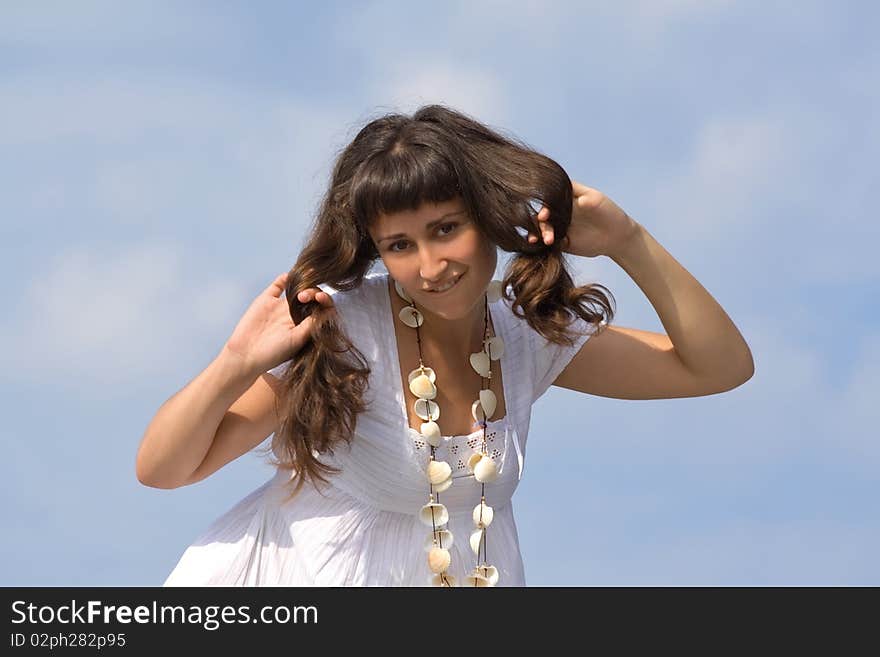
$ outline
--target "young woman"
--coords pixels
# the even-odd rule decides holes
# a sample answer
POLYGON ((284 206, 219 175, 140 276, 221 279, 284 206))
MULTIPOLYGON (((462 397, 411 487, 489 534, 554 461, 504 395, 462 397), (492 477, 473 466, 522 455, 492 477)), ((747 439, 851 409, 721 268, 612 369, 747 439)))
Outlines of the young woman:
POLYGON ((268 448, 277 474, 219 518, 183 554, 164 585, 237 585, 524 586, 525 580, 511 498, 522 475, 532 404, 552 385, 608 398, 653 399, 708 395, 732 389, 753 376, 751 350, 731 320, 705 289, 636 222, 603 193, 573 181, 555 161, 449 108, 431 104, 408 116, 393 114, 369 122, 338 157, 329 187, 298 261, 255 299, 213 362, 160 408, 145 432, 137 457, 137 478, 146 486, 174 488, 198 482, 274 435, 268 448), (613 305, 599 284, 575 286, 566 268, 565 256, 609 256, 633 278, 655 307, 668 334, 610 326, 613 305), (493 280, 498 248, 513 255, 502 279, 493 280), (369 272, 380 259, 387 272, 369 272))

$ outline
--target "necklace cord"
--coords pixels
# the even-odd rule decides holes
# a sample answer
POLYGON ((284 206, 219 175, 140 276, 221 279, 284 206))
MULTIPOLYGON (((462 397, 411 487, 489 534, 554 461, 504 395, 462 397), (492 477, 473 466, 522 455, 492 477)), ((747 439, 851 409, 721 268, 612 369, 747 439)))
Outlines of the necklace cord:
MULTIPOLYGON (((434 488, 442 484, 445 491, 451 483, 451 472, 445 481, 434 484, 434 470, 429 474, 429 501, 431 516, 432 537, 429 564, 434 572, 439 571, 435 577, 445 586, 453 586, 455 578, 447 574, 449 559, 448 550, 443 548, 443 530, 437 527, 446 523, 438 521, 437 511, 448 520, 448 515, 440 500, 440 491, 434 488), (435 562, 434 548, 442 550, 441 554, 445 567, 438 566, 435 562)), ((489 413, 483 407, 483 386, 487 385, 490 392, 492 373, 491 369, 493 340, 501 340, 489 336, 489 295, 487 291, 484 295, 484 325, 482 345, 488 364, 483 377, 482 367, 478 368, 471 359, 472 367, 480 377, 480 394, 473 407, 474 414, 479 416, 477 423, 482 430, 481 458, 470 468, 477 478, 476 465, 484 459, 489 461, 491 476, 490 481, 494 479, 495 466, 488 452, 487 429, 489 413)), ((485 484, 487 479, 484 471, 478 480, 481 484, 481 493, 479 511, 474 519, 480 535, 475 550, 477 557, 477 564, 469 578, 473 581, 473 586, 494 586, 497 579, 497 570, 487 562, 487 528, 492 519, 491 513, 485 518, 489 522, 484 524, 484 510, 493 511, 485 503, 485 484)), ((424 320, 424 315, 420 312, 412 298, 402 293, 401 288, 394 282, 399 296, 409 302, 412 320, 403 322, 416 329, 416 335, 419 363, 419 376, 428 378, 430 391, 427 398, 417 395, 419 401, 429 402, 424 405, 424 416, 416 409, 417 413, 428 422, 435 422, 439 417, 439 407, 434 403, 438 415, 434 414, 431 400, 436 396, 436 387, 433 380, 425 375, 425 370, 429 370, 434 377, 433 370, 424 365, 420 327, 424 320)), ((429 467, 435 461, 436 446, 433 441, 429 441, 430 447, 429 467)), ((442 434, 437 438, 438 429, 435 425, 432 430, 436 440, 442 440, 442 434)), ((416 371, 410 373, 410 391, 414 393, 412 376, 416 371)))

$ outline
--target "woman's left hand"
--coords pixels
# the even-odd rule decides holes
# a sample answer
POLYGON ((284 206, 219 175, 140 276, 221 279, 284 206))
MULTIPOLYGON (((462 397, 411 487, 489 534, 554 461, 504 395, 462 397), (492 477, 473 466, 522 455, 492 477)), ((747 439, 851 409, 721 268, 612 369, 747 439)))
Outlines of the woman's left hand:
MULTIPOLYGON (((612 256, 621 250, 637 232, 640 225, 631 218, 613 201, 599 190, 572 181, 573 196, 572 219, 562 248, 563 252, 586 257, 594 257, 600 255, 612 256)), ((543 205, 536 218, 539 231, 546 245, 552 244, 554 240, 553 228, 548 221, 550 210, 543 205)), ((528 239, 529 243, 537 243, 538 237, 530 232, 528 239)))

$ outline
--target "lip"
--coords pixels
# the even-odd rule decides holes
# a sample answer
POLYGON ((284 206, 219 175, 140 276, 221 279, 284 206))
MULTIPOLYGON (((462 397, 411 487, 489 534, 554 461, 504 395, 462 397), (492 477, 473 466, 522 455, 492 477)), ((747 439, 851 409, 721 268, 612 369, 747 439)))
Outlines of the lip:
MULTIPOLYGON (((444 295, 450 292, 456 288, 458 284, 464 276, 466 274, 462 274, 452 280, 455 280, 455 282, 451 287, 441 292, 436 292, 432 290, 425 290, 426 293, 436 296, 439 295, 444 295)), ((441 284, 445 285, 446 283, 441 284)))

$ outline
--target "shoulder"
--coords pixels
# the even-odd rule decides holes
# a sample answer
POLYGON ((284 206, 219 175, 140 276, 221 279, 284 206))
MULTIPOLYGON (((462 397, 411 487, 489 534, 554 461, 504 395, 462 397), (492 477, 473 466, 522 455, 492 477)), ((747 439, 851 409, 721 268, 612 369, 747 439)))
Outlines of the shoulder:
POLYGON ((318 287, 330 295, 341 315, 347 311, 352 312, 360 309, 369 310, 382 301, 381 295, 387 285, 387 273, 381 272, 367 274, 358 285, 350 289, 338 289, 328 284, 319 284, 318 287))
POLYGON ((533 403, 545 393, 562 371, 595 332, 595 328, 577 315, 572 316, 569 326, 569 334, 572 339, 572 344, 562 344, 551 341, 530 325, 524 317, 519 317, 513 312, 512 301, 503 300, 504 317, 509 327, 509 337, 518 364, 525 379, 531 381, 531 399, 533 403))
POLYGON ((358 285, 349 289, 338 289, 330 285, 323 284, 318 286, 330 295, 335 306, 341 327, 354 343, 374 341, 380 329, 382 319, 387 312, 388 298, 388 274, 384 272, 376 272, 365 275, 358 285))

